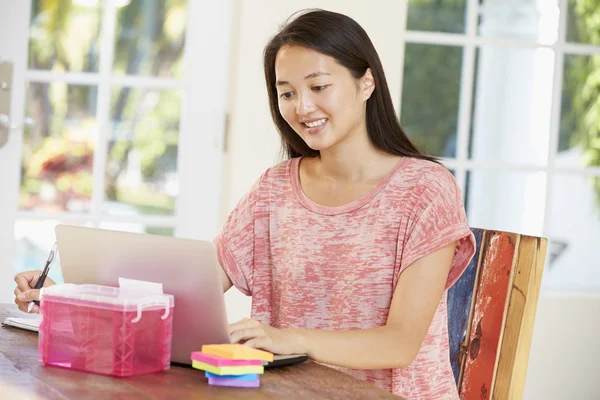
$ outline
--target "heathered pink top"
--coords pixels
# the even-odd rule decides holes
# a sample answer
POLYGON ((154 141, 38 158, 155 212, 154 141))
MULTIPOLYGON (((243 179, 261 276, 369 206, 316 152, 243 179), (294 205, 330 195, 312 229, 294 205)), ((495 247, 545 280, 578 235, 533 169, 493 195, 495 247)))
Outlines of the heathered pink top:
MULTIPOLYGON (((215 241, 220 262, 232 282, 241 292, 252 296, 252 318, 274 327, 331 330, 366 329, 385 325, 395 287, 402 272, 418 259, 454 241, 458 242, 446 285, 447 289, 459 278, 474 254, 475 242, 466 220, 461 194, 452 174, 442 166, 431 162, 412 158, 402 158, 391 173, 366 195, 344 206, 330 207, 316 204, 303 193, 299 178, 300 157, 281 163, 267 170, 231 213, 215 241)), ((450 364, 447 319, 446 291, 438 307, 420 351, 410 366, 402 369, 370 370, 339 369, 357 378, 409 399, 457 399, 458 395, 450 364)), ((398 346, 402 346, 402 338, 398 338, 398 346)))

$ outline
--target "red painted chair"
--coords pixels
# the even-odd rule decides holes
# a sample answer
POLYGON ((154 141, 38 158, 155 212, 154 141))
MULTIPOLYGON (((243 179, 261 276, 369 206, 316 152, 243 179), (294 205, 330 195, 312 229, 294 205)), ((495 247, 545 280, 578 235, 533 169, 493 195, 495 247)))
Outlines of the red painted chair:
POLYGON ((505 232, 472 229, 476 239, 477 251, 469 267, 448 293, 448 316, 451 360, 461 399, 465 400, 478 399, 522 399, 533 328, 547 246, 547 239, 505 232))

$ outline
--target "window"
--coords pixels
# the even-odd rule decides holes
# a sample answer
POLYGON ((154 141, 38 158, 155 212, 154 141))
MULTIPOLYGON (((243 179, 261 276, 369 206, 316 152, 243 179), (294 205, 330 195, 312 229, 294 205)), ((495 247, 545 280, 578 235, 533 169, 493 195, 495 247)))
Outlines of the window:
POLYGON ((550 238, 544 280, 544 288, 569 289, 600 289, 600 271, 595 260, 600 259, 600 247, 595 244, 600 237, 600 66, 600 38, 597 22, 600 18, 600 3, 596 0, 525 0, 513 1, 491 0, 409 0, 407 7, 404 37, 404 63, 400 118, 407 133, 425 151, 442 158, 447 167, 452 169, 463 191, 470 226, 509 231, 550 238))
MULTIPOLYGON (((19 203, 15 224, 16 253, 15 272, 40 268, 51 246, 55 225, 60 222, 120 230, 168 235, 173 235, 176 224, 176 204, 180 182, 178 171, 180 118, 184 88, 182 64, 188 15, 187 0, 77 0, 54 2, 34 0, 32 4, 29 34, 25 113, 35 123, 24 130, 19 203)), ((60 280, 59 270, 54 269, 54 278, 60 280)))

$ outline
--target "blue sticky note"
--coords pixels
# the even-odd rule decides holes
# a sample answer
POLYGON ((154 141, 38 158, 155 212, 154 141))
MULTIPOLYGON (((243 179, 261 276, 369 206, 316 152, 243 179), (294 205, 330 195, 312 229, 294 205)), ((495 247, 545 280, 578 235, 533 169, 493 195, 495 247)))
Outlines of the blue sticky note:
POLYGON ((260 379, 258 374, 254 374, 236 375, 220 375, 216 374, 206 371, 204 375, 208 378, 224 378, 231 379, 244 380, 251 381, 260 379))

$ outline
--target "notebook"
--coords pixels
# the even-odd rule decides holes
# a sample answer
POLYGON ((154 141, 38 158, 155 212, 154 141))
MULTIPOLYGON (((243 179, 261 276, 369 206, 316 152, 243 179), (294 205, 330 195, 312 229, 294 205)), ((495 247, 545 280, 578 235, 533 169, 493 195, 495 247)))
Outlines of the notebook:
POLYGON ((2 324, 3 326, 8 327, 12 327, 21 329, 33 332, 39 332, 39 325, 42 317, 34 318, 25 318, 11 317, 7 317, 2 324))

